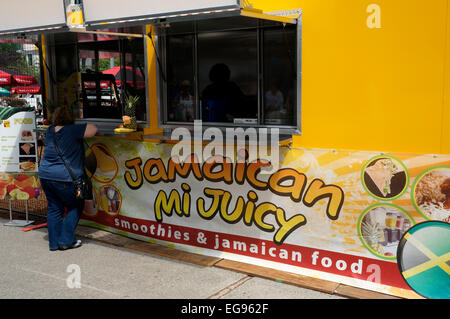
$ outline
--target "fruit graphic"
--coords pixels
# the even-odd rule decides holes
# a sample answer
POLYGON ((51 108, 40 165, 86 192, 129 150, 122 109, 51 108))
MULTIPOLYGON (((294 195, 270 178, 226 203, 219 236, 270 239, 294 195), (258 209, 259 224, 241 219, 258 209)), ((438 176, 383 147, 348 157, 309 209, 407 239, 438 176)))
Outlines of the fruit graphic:
POLYGON ((87 150, 86 155, 86 169, 88 176, 92 176, 96 181, 103 183, 108 183, 114 179, 118 171, 118 165, 114 157, 107 147, 102 144, 98 143, 91 146, 89 150, 87 150))
POLYGON ((25 200, 36 198, 39 198, 42 193, 38 179, 33 175, 20 174, 16 176, 10 174, 4 173, 0 173, 0 199, 25 200))
POLYGON ((13 190, 18 188, 17 186, 13 184, 10 184, 6 186, 7 193, 11 193, 13 190))
POLYGON ((28 186, 26 187, 22 190, 28 194, 30 199, 34 198, 36 196, 36 192, 34 188, 30 186, 28 186))
POLYGON ((12 200, 27 200, 31 197, 30 196, 28 193, 21 190, 17 188, 15 189, 13 189, 9 194, 12 200))
POLYGON ((7 185, 13 180, 13 176, 10 174, 2 172, 0 172, 0 182, 1 184, 5 184, 7 185))
POLYGON ((0 199, 4 199, 7 193, 6 185, 2 184, 0 184, 0 199))
POLYGON ((378 253, 382 253, 382 248, 380 244, 383 240, 383 235, 382 230, 380 227, 379 223, 373 223, 373 222, 369 220, 367 221, 362 222, 361 227, 362 234, 364 238, 368 245, 378 253))

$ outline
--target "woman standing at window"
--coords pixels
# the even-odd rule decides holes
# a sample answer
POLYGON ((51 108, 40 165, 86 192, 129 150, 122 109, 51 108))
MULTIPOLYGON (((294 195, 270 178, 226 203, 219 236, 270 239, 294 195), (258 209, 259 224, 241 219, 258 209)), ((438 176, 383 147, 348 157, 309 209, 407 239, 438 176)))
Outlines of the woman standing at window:
POLYGON ((75 230, 84 207, 84 200, 80 200, 76 198, 73 180, 55 147, 55 139, 62 156, 67 164, 71 169, 77 179, 83 176, 84 172, 84 164, 85 158, 84 151, 83 138, 92 137, 97 133, 97 127, 92 124, 74 124, 74 117, 71 109, 67 107, 57 107, 52 115, 52 125, 48 129, 46 133, 44 155, 39 170, 39 178, 48 202, 47 224, 50 250, 63 250, 71 248, 76 248, 81 246, 81 241, 75 239, 75 230), (63 218, 65 207, 67 210, 66 216, 63 218))

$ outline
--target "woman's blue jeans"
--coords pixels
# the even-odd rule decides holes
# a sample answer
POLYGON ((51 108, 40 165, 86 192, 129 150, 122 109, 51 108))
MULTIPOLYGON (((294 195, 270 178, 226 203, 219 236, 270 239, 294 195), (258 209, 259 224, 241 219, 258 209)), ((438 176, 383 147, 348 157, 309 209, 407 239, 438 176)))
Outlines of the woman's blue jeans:
POLYGON ((76 242, 75 231, 84 207, 84 200, 80 200, 75 197, 75 185, 71 182, 63 182, 44 179, 40 179, 40 181, 48 202, 47 225, 48 230, 49 246, 49 250, 57 250, 61 246, 70 246, 76 242), (64 217, 65 208, 67 208, 66 216, 64 217))

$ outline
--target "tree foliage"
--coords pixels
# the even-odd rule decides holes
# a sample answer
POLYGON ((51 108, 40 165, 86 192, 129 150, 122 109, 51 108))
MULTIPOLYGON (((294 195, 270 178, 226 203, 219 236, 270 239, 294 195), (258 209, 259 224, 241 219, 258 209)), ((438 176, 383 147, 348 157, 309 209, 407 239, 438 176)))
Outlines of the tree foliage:
POLYGON ((0 43, 0 67, 5 67, 23 74, 40 78, 40 68, 34 65, 30 66, 27 62, 25 55, 20 51, 22 47, 20 44, 8 43, 0 43))

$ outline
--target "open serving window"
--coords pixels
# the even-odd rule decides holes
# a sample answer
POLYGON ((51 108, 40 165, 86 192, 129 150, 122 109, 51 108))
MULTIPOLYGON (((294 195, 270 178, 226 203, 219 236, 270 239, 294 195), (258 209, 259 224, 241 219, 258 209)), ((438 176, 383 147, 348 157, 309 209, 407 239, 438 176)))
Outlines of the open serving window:
POLYGON ((300 128, 300 25, 276 21, 240 16, 158 24, 157 32, 158 53, 161 61, 159 67, 160 121, 164 128, 192 124, 194 120, 202 120, 204 125, 225 126, 275 126, 292 131, 300 128))
POLYGON ((183 126, 189 127, 197 120, 201 120, 205 126, 275 126, 290 133, 299 133, 300 128, 301 46, 301 20, 295 17, 270 14, 248 7, 248 1, 227 0, 163 1, 152 2, 152 6, 146 6, 143 0, 131 0, 126 2, 112 1, 115 5, 101 5, 108 0, 83 0, 86 30, 98 30, 114 26, 126 26, 140 24, 154 24, 154 32, 147 35, 151 38, 151 45, 147 45, 147 52, 155 50, 157 65, 157 82, 159 127, 168 129, 183 126))
POLYGON ((299 133, 301 121, 300 103, 301 99, 301 20, 298 12, 268 14, 252 8, 248 1, 234 0, 192 0, 152 1, 150 6, 146 0, 44 0, 39 5, 23 6, 48 13, 26 24, 29 9, 22 9, 18 23, 8 21, 7 25, 0 25, 0 31, 16 33, 20 31, 46 33, 43 52, 43 60, 49 85, 48 100, 55 104, 72 106, 81 120, 111 123, 110 128, 115 127, 124 114, 124 100, 126 96, 139 96, 139 103, 136 107, 137 121, 154 129, 162 128, 169 129, 180 126, 191 127, 195 120, 201 120, 205 126, 226 127, 230 126, 277 127, 288 133, 299 133), (156 60, 156 78, 149 78, 149 71, 156 60), (46 32, 52 28, 58 28, 59 32, 46 32), (157 94, 157 106, 151 95, 157 94))
POLYGON ((138 121, 146 121, 146 95, 145 91, 146 81, 144 50, 144 43, 142 38, 131 38, 108 35, 77 33, 78 68, 81 75, 81 100, 83 109, 82 118, 87 119, 113 119, 120 120, 124 114, 124 99, 128 96, 138 96, 139 100, 136 109, 136 116, 138 121))
POLYGON ((124 106, 126 97, 139 97, 135 111, 137 123, 144 127, 147 123, 147 108, 146 85, 147 78, 144 42, 145 37, 144 32, 145 28, 141 26, 124 28, 109 29, 101 33, 66 32, 47 35, 47 49, 46 64, 49 70, 51 87, 49 99, 53 105, 66 105, 72 108, 79 121, 88 121, 98 123, 104 132, 110 132, 122 122, 122 117, 125 113, 124 106))

